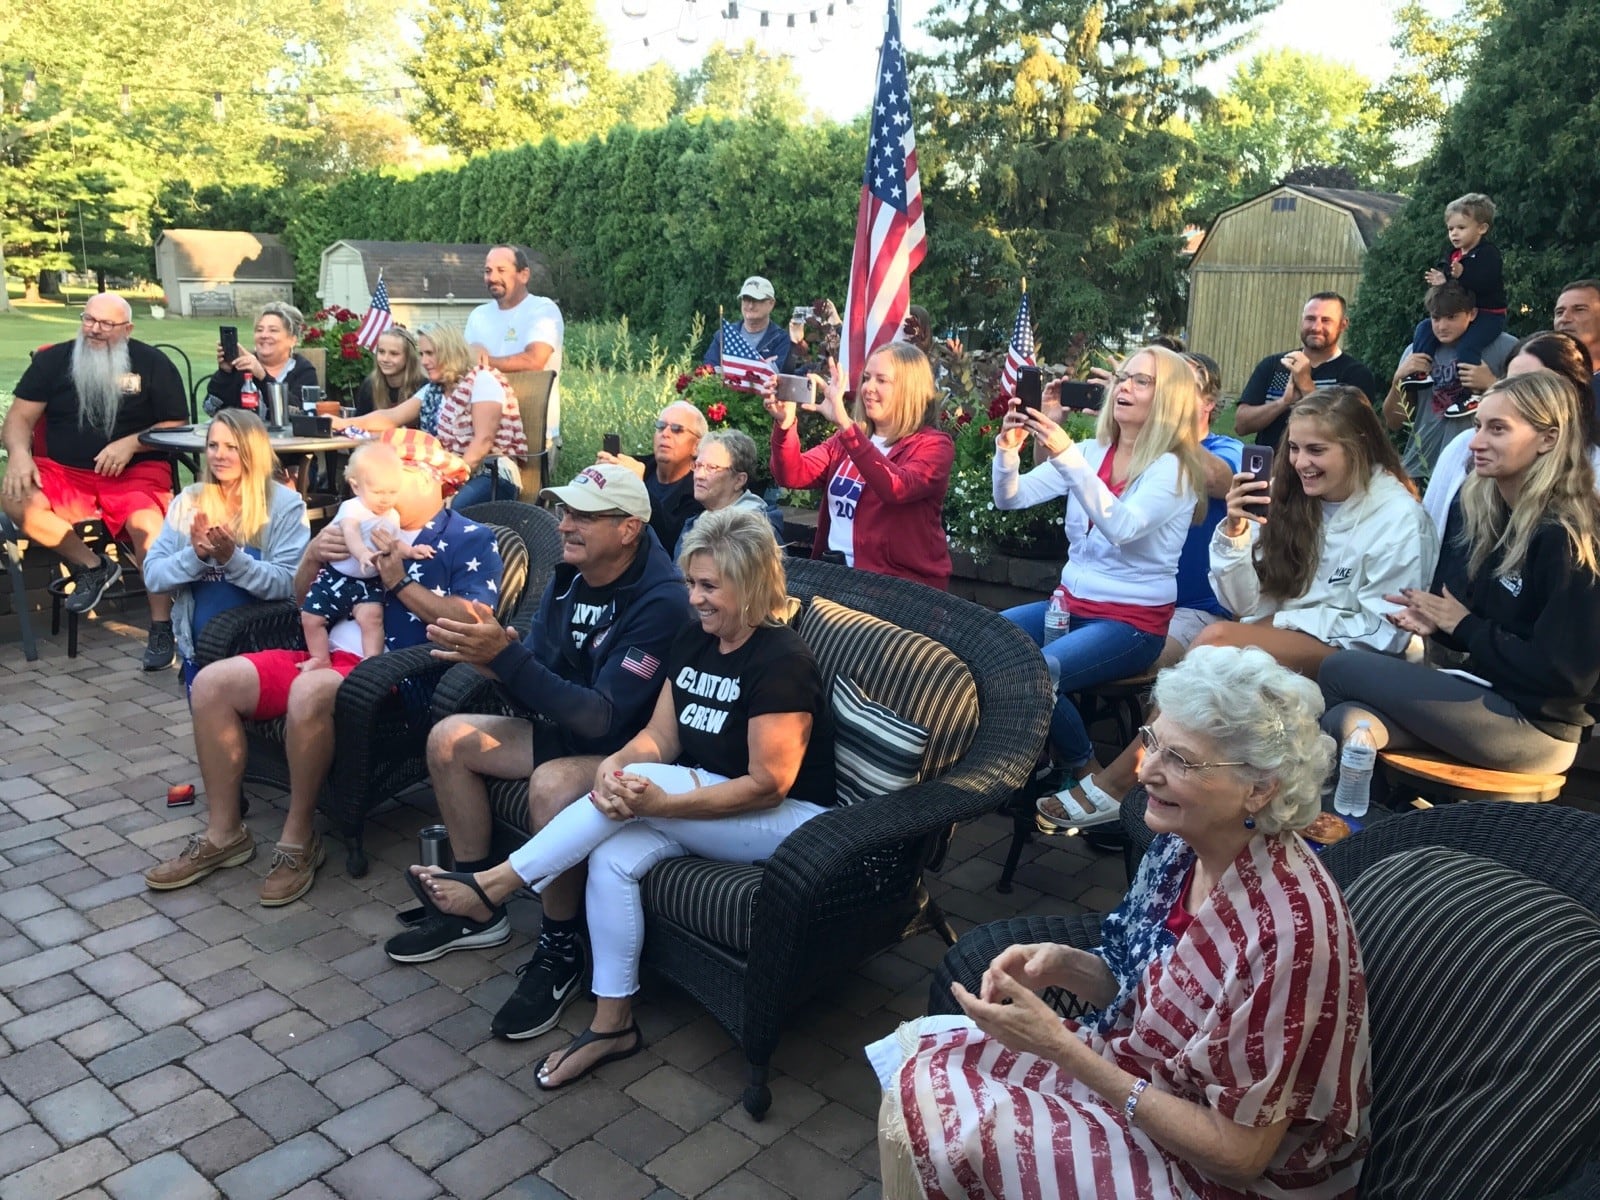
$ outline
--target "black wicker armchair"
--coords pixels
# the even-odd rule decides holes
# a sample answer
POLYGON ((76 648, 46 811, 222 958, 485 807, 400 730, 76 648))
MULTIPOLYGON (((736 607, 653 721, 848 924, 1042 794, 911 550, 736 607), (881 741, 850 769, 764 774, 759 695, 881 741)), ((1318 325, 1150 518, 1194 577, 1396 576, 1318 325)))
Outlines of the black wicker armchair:
MULTIPOLYGON (((822 598, 922 635, 951 651, 975 683, 977 713, 968 749, 943 773, 896 793, 823 813, 789 836, 767 862, 748 867, 684 857, 657 865, 643 881, 647 926, 642 963, 697 998, 741 1046, 751 1066, 744 1107, 759 1120, 770 1105, 768 1066, 786 1020, 837 974, 915 931, 935 930, 949 941, 954 935, 922 885, 922 874, 952 824, 986 815, 1027 776, 1043 743, 1050 707, 1048 676, 1036 648, 1007 621, 986 609, 917 584, 800 558, 786 560, 790 594, 804 601, 822 598)), ((507 711, 493 685, 458 668, 448 675, 435 695, 436 716, 449 711, 507 711)), ((497 832, 516 843, 526 837, 526 781, 491 784, 497 832)), ((818 651, 825 670, 857 667, 854 662, 830 662, 818 651)))
MULTIPOLYGON (((364 823, 370 811, 426 777, 425 749, 435 687, 450 665, 433 659, 427 644, 382 654, 363 661, 342 683, 335 698, 336 754, 318 805, 345 840, 349 875, 359 878, 369 869, 363 845, 364 823)), ((498 528, 498 544, 504 565, 497 616, 511 622, 529 585, 546 579, 560 553, 553 515, 543 509, 511 501, 472 506, 467 515, 498 528)), ((245 606, 222 613, 207 623, 195 648, 201 665, 234 655, 273 648, 304 648, 298 609, 285 601, 245 606)), ((248 746, 245 780, 286 790, 290 782, 284 750, 284 720, 245 722, 248 746)))
MULTIPOLYGON (((1450 849, 1492 861, 1567 896, 1600 918, 1600 815, 1565 807, 1482 803, 1409 811, 1372 825, 1323 852, 1323 863, 1346 892, 1371 868, 1394 854, 1430 847, 1450 849)), ((989 923, 964 934, 936 969, 930 986, 929 1013, 960 1013, 949 988, 954 981, 975 992, 988 965, 999 952, 1012 944, 1054 941, 1090 951, 1099 945, 1102 913, 1064 917, 1027 917, 989 923)), ((1375 1096, 1381 1101, 1386 1079, 1407 1075, 1407 1066, 1383 1059, 1385 1049, 1407 1054, 1408 997, 1381 996, 1369 991, 1375 1096)), ((1600 1155, 1593 1155, 1554 1191, 1540 1200, 1596 1200, 1600 1195, 1600 1155)), ((1482 994, 1485 986, 1470 963, 1434 964, 1450 977, 1437 980, 1440 987, 1470 996, 1482 994)), ((1401 1195, 1386 1178, 1384 1131, 1374 1130, 1380 1137, 1362 1187, 1362 1195, 1401 1195)), ((1142 822, 1145 800, 1141 787, 1124 800, 1125 823, 1132 832, 1142 831, 1140 853, 1152 836, 1142 822)), ((1048 997, 1065 1016, 1077 1015, 1075 997, 1059 993, 1048 997)), ((1507 1052, 1515 1055, 1515 1038, 1541 1036, 1543 1029, 1509 1029, 1507 1052)), ((1523 1139, 1532 1135, 1512 1121, 1493 1136, 1523 1139)), ((1535 975, 1513 985, 1539 990, 1542 982, 1535 975)), ((1405 958, 1408 947, 1389 948, 1388 958, 1405 958)), ((1417 895, 1418 907, 1436 902, 1432 895, 1417 895)), ((1370 961, 1379 947, 1369 944, 1363 953, 1370 961)), ((1358 935, 1367 940, 1358 921, 1358 935)))

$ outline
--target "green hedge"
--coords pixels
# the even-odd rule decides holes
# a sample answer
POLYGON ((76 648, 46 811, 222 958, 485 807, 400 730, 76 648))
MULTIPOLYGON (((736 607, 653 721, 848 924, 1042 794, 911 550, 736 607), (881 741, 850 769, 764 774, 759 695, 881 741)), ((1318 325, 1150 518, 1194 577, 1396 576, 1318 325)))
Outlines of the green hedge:
POLYGON ((552 261, 556 295, 569 319, 629 317, 635 327, 675 341, 686 335, 696 314, 713 321, 719 304, 736 314, 738 285, 753 272, 772 277, 782 305, 806 304, 821 295, 843 304, 865 145, 859 129, 827 124, 796 127, 752 122, 676 122, 652 130, 619 127, 605 137, 564 145, 553 141, 475 157, 463 165, 406 178, 362 173, 327 187, 227 195, 201 191, 181 219, 204 222, 208 209, 282 234, 296 257, 298 298, 314 307, 321 250, 340 238, 473 243, 515 242, 543 252, 552 261))

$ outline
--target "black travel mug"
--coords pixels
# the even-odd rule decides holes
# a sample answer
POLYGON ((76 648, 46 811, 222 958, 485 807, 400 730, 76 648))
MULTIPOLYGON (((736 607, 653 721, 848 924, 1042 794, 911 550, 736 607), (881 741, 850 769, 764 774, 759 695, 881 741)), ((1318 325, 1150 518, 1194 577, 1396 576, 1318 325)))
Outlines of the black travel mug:
POLYGON ((433 825, 422 828, 419 835, 418 862, 425 866, 435 866, 447 871, 454 870, 454 861, 447 829, 444 825, 433 825))

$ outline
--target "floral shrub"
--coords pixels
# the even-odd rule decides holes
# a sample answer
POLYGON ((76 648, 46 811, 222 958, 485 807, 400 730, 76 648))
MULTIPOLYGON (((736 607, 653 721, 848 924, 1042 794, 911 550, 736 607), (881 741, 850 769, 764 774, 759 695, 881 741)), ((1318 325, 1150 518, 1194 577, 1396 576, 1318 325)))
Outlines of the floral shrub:
POLYGON ((346 399, 353 397, 374 366, 374 357, 370 350, 357 344, 356 338, 363 317, 349 309, 335 306, 317 311, 310 317, 301 342, 301 348, 322 348, 326 353, 326 384, 331 398, 346 399))

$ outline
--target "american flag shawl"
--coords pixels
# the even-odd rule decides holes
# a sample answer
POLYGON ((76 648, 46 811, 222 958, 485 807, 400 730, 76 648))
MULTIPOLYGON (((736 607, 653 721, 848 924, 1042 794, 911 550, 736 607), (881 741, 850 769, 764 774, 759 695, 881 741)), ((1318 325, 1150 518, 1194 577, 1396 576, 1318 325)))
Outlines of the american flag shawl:
POLYGON ((1007 396, 1015 396, 1019 369, 1024 366, 1036 366, 1034 337, 1031 323, 1030 302, 1028 294, 1024 291, 1017 313, 1000 383, 1001 392, 1007 396))
POLYGON ((370 305, 357 332, 356 344, 369 349, 375 348, 379 337, 393 324, 388 292, 380 271, 377 283, 372 295, 370 305))
POLYGON ((724 322, 722 329, 720 367, 726 384, 736 390, 760 392, 768 379, 778 374, 772 362, 759 357, 754 346, 744 333, 741 322, 724 322))
POLYGON ((841 376, 852 384, 873 350, 898 336, 910 302, 910 277, 926 255, 926 236, 907 73, 896 0, 890 0, 879 64, 866 166, 863 180, 840 350, 841 376))
MULTIPOLYGON (((1240 1125, 1259 1126, 1292 1119, 1278 1151, 1264 1175, 1243 1192, 1211 1180, 1126 1120, 1121 1109, 1038 1056, 1014 1052, 970 1027, 926 1036, 898 1074, 898 1093, 913 1157, 929 1200, 1095 1197, 1113 1200, 1280 1198, 1319 1200, 1353 1197, 1369 1144, 1370 1073, 1365 985, 1353 924, 1336 885, 1297 834, 1254 838, 1214 888, 1168 955, 1152 958, 1106 1036, 1067 1022, 1092 1050, 1160 1090, 1209 1106, 1240 1125)), ((1178 839, 1165 834, 1151 849, 1144 865, 1182 876, 1194 857, 1178 839)))

